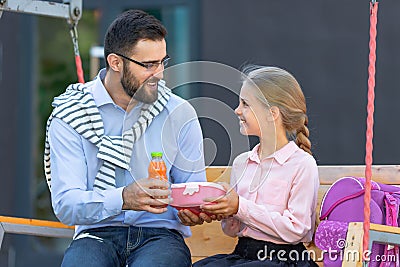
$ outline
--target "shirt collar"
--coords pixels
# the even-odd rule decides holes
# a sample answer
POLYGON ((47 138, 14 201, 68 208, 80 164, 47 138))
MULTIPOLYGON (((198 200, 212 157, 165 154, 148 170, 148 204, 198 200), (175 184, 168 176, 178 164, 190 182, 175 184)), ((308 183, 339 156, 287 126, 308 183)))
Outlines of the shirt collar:
MULTIPOLYGON (((281 165, 283 165, 289 158, 292 155, 299 149, 301 149, 293 142, 295 141, 290 141, 290 142, 277 151, 271 155, 265 158, 266 159, 264 160, 273 158, 274 159, 281 165)), ((261 161, 258 155, 258 151, 260 144, 257 144, 250 152, 248 158, 250 158, 248 159, 257 163, 260 163, 261 161)))
POLYGON ((115 105, 115 104, 105 87, 102 81, 104 78, 106 74, 106 69, 101 69, 93 82, 94 82, 94 86, 92 88, 91 92, 93 96, 95 102, 98 107, 103 106, 101 105, 111 104, 115 105))

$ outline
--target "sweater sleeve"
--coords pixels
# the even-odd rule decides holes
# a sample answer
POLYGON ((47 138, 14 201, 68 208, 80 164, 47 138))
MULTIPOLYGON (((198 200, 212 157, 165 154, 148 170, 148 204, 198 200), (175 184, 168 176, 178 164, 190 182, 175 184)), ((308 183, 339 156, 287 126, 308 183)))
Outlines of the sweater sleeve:
POLYGON ((71 127, 59 119, 54 118, 49 129, 49 136, 51 160, 51 167, 52 183, 51 194, 52 204, 55 214, 60 221, 68 225, 83 225, 92 224, 122 213, 122 193, 123 187, 105 190, 99 192, 88 189, 88 174, 81 138, 71 127))

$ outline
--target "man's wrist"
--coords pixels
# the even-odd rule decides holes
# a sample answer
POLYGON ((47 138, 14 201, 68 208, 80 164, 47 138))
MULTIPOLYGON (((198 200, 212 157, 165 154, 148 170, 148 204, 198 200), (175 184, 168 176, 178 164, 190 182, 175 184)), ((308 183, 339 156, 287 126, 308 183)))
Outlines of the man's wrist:
POLYGON ((122 191, 122 203, 123 201, 122 206, 122 210, 127 210, 128 208, 126 204, 125 198, 126 199, 127 199, 126 192, 126 186, 125 186, 122 191))

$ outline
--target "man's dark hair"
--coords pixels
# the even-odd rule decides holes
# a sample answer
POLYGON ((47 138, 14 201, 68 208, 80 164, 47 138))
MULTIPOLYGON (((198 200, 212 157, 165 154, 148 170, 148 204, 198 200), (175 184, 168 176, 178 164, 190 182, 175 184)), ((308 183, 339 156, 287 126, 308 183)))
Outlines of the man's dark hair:
POLYGON ((153 16, 141 10, 128 10, 117 17, 109 27, 105 36, 104 43, 104 56, 107 68, 108 70, 109 65, 107 61, 107 56, 111 53, 118 53, 129 56, 132 49, 137 43, 139 40, 146 39, 154 41, 160 41, 164 39, 167 34, 167 31, 160 21, 153 16))

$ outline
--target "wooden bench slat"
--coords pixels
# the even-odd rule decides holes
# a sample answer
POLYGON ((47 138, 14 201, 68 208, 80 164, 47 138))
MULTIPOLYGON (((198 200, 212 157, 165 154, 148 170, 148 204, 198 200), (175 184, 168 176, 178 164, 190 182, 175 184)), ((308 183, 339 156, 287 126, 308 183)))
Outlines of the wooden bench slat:
POLYGON ((372 230, 382 232, 392 233, 396 234, 400 234, 400 229, 399 227, 395 227, 386 225, 383 225, 371 223, 370 226, 370 230, 372 230))
MULTIPOLYGON (((346 176, 365 177, 365 165, 345 165, 341 166, 329 165, 324 166, 318 166, 320 182, 321 185, 330 185, 336 181, 339 178, 346 176)), ((394 184, 399 185, 400 171, 400 165, 373 165, 372 168, 372 179, 377 182, 388 184, 394 184)), ((221 166, 210 166, 206 168, 207 180, 211 182, 217 182, 221 181, 225 182, 229 182, 230 175, 231 171, 231 167, 221 166)))
MULTIPOLYGON (((334 183, 337 179, 346 176, 365 177, 365 166, 361 165, 356 166, 352 165, 344 166, 318 166, 320 181, 320 185, 330 185, 334 183)), ((400 175, 400 165, 373 165, 372 168, 372 179, 377 182, 380 182, 386 184, 392 184, 399 185, 400 183, 399 179, 400 175)))
POLYGON ((192 256, 200 257, 204 257, 215 254, 223 254, 232 252, 237 242, 237 238, 233 238, 228 236, 224 234, 221 228, 220 222, 214 220, 213 222, 195 226, 191 227, 192 237, 186 239, 186 242, 192 252, 192 256))

